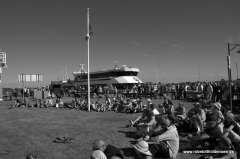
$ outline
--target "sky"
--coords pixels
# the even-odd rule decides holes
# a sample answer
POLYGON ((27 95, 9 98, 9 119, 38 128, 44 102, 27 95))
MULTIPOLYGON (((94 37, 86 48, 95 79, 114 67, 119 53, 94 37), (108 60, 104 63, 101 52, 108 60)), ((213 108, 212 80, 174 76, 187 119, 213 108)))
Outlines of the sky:
MULTIPOLYGON (((48 85, 52 82, 62 77, 62 70, 66 65, 66 71, 69 78, 73 79, 72 71, 79 71, 79 64, 83 62, 87 67, 87 43, 85 40, 87 29, 87 8, 89 8, 90 14, 90 23, 92 28, 93 34, 90 39, 90 71, 95 71, 114 68, 114 62, 116 61, 119 67, 123 65, 139 68, 140 72, 138 76, 145 82, 149 81, 174 83, 188 81, 214 81, 222 78, 227 79, 227 65, 228 43, 233 44, 240 44, 240 0, 234 0, 162 0, 53 0, 0 0, 0 48, 2 52, 6 52, 7 58, 7 68, 3 68, 2 81, 2 87, 21 87, 22 83, 18 81, 18 74, 43 74, 44 80, 40 85, 48 85)), ((237 74, 236 63, 240 69, 240 54, 235 53, 240 49, 239 45, 231 52, 231 57, 232 79, 237 79, 237 74)), ((37 82, 25 82, 24 86, 38 86, 37 82)), ((232 44, 229 48, 233 48, 232 44)))

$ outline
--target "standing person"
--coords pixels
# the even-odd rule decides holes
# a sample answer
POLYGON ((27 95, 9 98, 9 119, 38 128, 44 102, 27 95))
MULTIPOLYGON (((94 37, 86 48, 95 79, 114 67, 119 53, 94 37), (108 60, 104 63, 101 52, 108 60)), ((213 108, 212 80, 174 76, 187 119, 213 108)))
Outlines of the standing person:
POLYGON ((216 83, 216 88, 215 86, 216 94, 216 102, 222 102, 222 89, 219 83, 216 83))
POLYGON ((213 88, 210 82, 209 82, 207 87, 206 94, 206 98, 210 100, 211 99, 212 99, 213 88))

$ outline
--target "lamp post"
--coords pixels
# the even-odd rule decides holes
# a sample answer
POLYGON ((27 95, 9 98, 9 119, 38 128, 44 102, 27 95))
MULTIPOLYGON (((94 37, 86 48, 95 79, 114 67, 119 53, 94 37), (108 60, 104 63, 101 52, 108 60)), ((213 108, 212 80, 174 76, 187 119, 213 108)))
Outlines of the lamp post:
MULTIPOLYGON (((230 55, 230 51, 231 51, 237 47, 238 46, 240 46, 239 44, 229 44, 228 42, 228 54, 227 58, 228 64, 228 71, 229 85, 229 98, 231 110, 232 113, 232 95, 231 80, 232 82, 231 77, 231 66, 230 55), (230 46, 233 46, 232 50, 231 48, 230 50, 230 46)), ((240 53, 240 49, 239 51, 236 53, 240 53)))

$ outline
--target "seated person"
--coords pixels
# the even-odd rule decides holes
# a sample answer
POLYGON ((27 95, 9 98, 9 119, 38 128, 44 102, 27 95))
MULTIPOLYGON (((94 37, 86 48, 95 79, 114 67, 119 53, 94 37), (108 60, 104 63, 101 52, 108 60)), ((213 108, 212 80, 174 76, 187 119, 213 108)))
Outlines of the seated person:
POLYGON ((112 109, 116 112, 118 109, 119 104, 120 104, 118 100, 114 97, 112 100, 112 109))
POLYGON ((12 109, 18 107, 20 107, 21 103, 22 103, 20 98, 17 98, 15 101, 15 102, 11 108, 12 109))
POLYGON ((161 134, 158 135, 154 137, 150 137, 150 139, 146 141, 150 144, 150 148, 149 149, 152 154, 153 157, 164 158, 176 158, 179 148, 179 138, 178 133, 175 126, 172 125, 170 119, 169 120, 166 116, 161 122, 161 127, 162 129, 161 134))
POLYGON ((189 138, 190 138, 190 142, 185 145, 181 146, 181 149, 194 148, 200 145, 203 149, 212 149, 214 145, 213 143, 216 142, 216 139, 221 138, 223 137, 223 133, 221 131, 218 127, 216 121, 213 120, 211 116, 206 119, 206 128, 203 130, 202 130, 196 134, 193 135, 195 136, 190 135, 189 138))
POLYGON ((163 105, 164 104, 158 104, 159 110, 159 115, 161 116, 165 114, 166 112, 165 113, 165 109, 163 105))
POLYGON ((91 112, 93 109, 93 111, 97 111, 97 108, 95 103, 91 100, 90 108, 91 112))
POLYGON ((56 101, 56 105, 55 103, 56 108, 60 108, 58 107, 63 106, 64 103, 62 102, 61 97, 62 96, 57 96, 56 101))
POLYGON ((147 112, 146 119, 141 121, 137 126, 137 131, 135 136, 142 137, 148 133, 149 133, 150 130, 154 127, 156 123, 155 116, 152 110, 147 110, 147 112))
POLYGON ((175 116, 176 114, 177 118, 181 118, 179 119, 184 120, 186 117, 186 108, 184 107, 184 103, 183 102, 179 102, 179 108, 178 106, 175 110, 175 116))
POLYGON ((127 98, 126 103, 126 104, 121 105, 121 112, 125 113, 130 112, 132 107, 132 104, 129 98, 128 100, 127 98))
POLYGON ((114 146, 113 145, 109 145, 109 143, 107 146, 104 140, 96 140, 92 143, 92 147, 93 151, 98 150, 102 151, 105 155, 106 155, 107 159, 111 159, 114 156, 121 158, 119 159, 124 159, 124 157, 120 150, 114 146))
POLYGON ((206 119, 206 114, 204 110, 202 109, 201 104, 196 102, 197 103, 192 104, 194 105, 194 109, 199 121, 200 121, 200 128, 202 131, 204 127, 204 123, 206 119))
POLYGON ((135 99, 137 100, 137 104, 139 109, 139 112, 143 111, 143 107, 142 100, 139 98, 135 99))
POLYGON ((201 130, 200 126, 201 128, 201 122, 197 116, 198 115, 193 115, 190 120, 188 131, 188 132, 196 134, 200 132, 201 130))
POLYGON ((112 104, 110 98, 109 100, 109 96, 106 96, 106 102, 105 100, 106 110, 104 111, 111 111, 112 107, 112 104))
POLYGON ((154 104, 150 104, 150 108, 149 106, 150 110, 152 110, 154 115, 159 115, 159 113, 157 109, 156 109, 154 104))
POLYGON ((135 126, 139 124, 140 122, 144 121, 147 117, 148 110, 146 109, 145 108, 141 116, 138 116, 135 120, 131 121, 133 120, 129 120, 130 124, 130 126, 135 126))
POLYGON ((46 101, 45 102, 46 107, 54 106, 53 105, 53 101, 51 97, 47 97, 46 101))
POLYGON ((133 99, 132 102, 132 108, 130 112, 131 114, 139 112, 140 110, 137 103, 137 100, 133 99))
POLYGON ((214 103, 213 104, 212 112, 213 114, 213 120, 218 122, 217 123, 217 124, 221 131, 222 133, 223 131, 223 127, 224 127, 223 123, 225 119, 221 111, 221 104, 218 102, 214 103))
POLYGON ((226 131, 228 131, 232 130, 237 134, 240 136, 240 126, 238 122, 234 120, 234 115, 231 113, 227 113, 226 116, 224 123, 224 127, 226 131))
POLYGON ((226 137, 222 137, 224 138, 221 138, 217 140, 218 144, 218 146, 214 149, 219 150, 230 151, 232 152, 224 153, 217 153, 211 157, 213 157, 213 159, 237 159, 237 154, 235 150, 232 145, 232 143, 230 139, 226 137))

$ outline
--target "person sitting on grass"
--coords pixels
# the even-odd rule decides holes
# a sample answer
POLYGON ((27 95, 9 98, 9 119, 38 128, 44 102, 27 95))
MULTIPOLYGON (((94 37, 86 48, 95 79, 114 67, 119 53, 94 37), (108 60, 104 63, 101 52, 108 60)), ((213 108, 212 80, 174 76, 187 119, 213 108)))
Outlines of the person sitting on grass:
POLYGON ((164 104, 158 104, 159 110, 158 109, 159 113, 160 117, 161 116, 165 114, 166 112, 165 113, 165 109, 163 105, 164 104))
POLYGON ((18 107, 20 107, 21 103, 22 103, 20 98, 17 98, 15 101, 15 102, 11 108, 12 109, 18 107))
POLYGON ((142 137, 148 133, 149 133, 150 130, 154 127, 156 123, 155 116, 152 110, 147 110, 147 114, 146 118, 147 117, 146 119, 141 121, 137 126, 137 130, 135 135, 133 136, 136 137, 142 137))
POLYGON ((48 97, 47 98, 45 102, 46 107, 50 107, 53 106, 53 101, 51 97, 50 96, 48 97))
POLYGON ((150 151, 149 150, 149 146, 147 142, 145 141, 138 141, 135 145, 131 145, 134 147, 135 151, 136 154, 138 159, 152 159, 151 155, 152 157, 152 155, 150 151))
POLYGON ((93 151, 98 150, 102 151, 105 155, 106 155, 107 159, 110 159, 115 156, 121 158, 119 159, 124 159, 124 157, 120 150, 116 147, 112 145, 109 144, 107 145, 104 140, 100 139, 93 141, 92 145, 92 149, 93 151))
POLYGON ((240 126, 238 122, 234 120, 234 115, 231 113, 227 113, 226 116, 224 123, 224 127, 225 131, 228 131, 233 130, 236 134, 240 136, 240 126))
POLYGON ((132 101, 132 108, 130 112, 131 114, 139 112, 139 108, 137 102, 137 101, 138 100, 134 99, 132 101))
POLYGON ((142 112, 143 110, 143 106, 142 101, 139 97, 136 99, 139 110, 139 112, 142 112))
POLYGON ((174 116, 175 111, 174 108, 173 104, 172 104, 171 100, 165 100, 163 104, 163 105, 165 109, 165 115, 167 116, 171 116, 169 115, 174 116))
POLYGON ((196 148, 194 147, 201 146, 203 150, 204 149, 208 150, 209 149, 213 149, 215 144, 213 143, 215 143, 217 139, 224 137, 223 134, 219 128, 216 121, 214 119, 213 121, 212 115, 209 115, 206 120, 206 128, 203 130, 199 131, 199 132, 192 135, 189 135, 190 142, 189 142, 185 145, 181 146, 181 148, 182 150, 192 148, 196 148))
POLYGON ((168 158, 175 159, 178 153, 179 147, 179 138, 178 133, 175 126, 172 125, 170 119, 166 117, 167 118, 162 119, 161 123, 161 127, 162 129, 161 134, 158 135, 154 137, 146 137, 151 139, 147 140, 148 144, 150 144, 150 148, 149 149, 152 154, 153 157, 164 158, 168 158))
POLYGON ((237 154, 233 146, 232 147, 232 143, 230 139, 226 137, 221 137, 223 138, 220 138, 217 140, 218 144, 218 146, 214 149, 219 150, 223 150, 227 152, 228 153, 218 153, 212 156, 213 159, 237 159, 237 154))
POLYGON ((55 108, 60 108, 58 107, 63 106, 63 103, 61 99, 61 95, 59 95, 61 94, 57 95, 56 102, 55 106, 57 107, 55 108))
POLYGON ((179 102, 178 106, 179 105, 180 106, 175 109, 175 113, 176 117, 180 119, 180 120, 184 120, 185 119, 187 114, 186 113, 186 108, 184 107, 184 103, 183 102, 179 102))
POLYGON ((104 111, 111 111, 112 107, 112 104, 110 99, 108 95, 107 94, 105 103, 106 107, 106 110, 104 111))
POLYGON ((219 128, 221 131, 222 133, 223 131, 223 125, 224 127, 223 123, 225 119, 221 111, 221 104, 218 102, 214 103, 213 104, 212 112, 213 114, 213 120, 218 122, 217 123, 217 124, 219 128))
POLYGON ((130 112, 132 107, 132 104, 129 98, 128 100, 127 98, 126 102, 128 103, 121 105, 122 109, 121 111, 122 113, 126 113, 130 112))
POLYGON ((112 103, 112 109, 116 112, 118 109, 119 104, 120 104, 118 100, 114 97, 113 96, 112 103))

